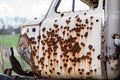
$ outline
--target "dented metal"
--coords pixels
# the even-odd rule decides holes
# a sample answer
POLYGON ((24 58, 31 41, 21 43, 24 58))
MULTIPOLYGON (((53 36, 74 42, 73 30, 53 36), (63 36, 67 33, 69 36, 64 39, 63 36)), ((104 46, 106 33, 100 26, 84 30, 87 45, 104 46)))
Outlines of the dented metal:
POLYGON ((105 33, 104 31, 105 29, 102 24, 103 16, 103 10, 101 5, 103 0, 100 0, 98 8, 95 10, 91 10, 78 12, 60 13, 56 13, 53 11, 59 0, 54 0, 49 12, 45 19, 39 24, 29 25, 24 26, 21 31, 21 34, 17 48, 21 56, 29 63, 30 63, 32 70, 39 76, 51 78, 69 78, 90 79, 107 79, 107 75, 105 67, 106 67, 105 60, 111 64, 111 69, 113 70, 117 70, 117 67, 115 67, 118 63, 117 61, 111 60, 109 56, 106 55, 105 50, 103 47, 105 47, 105 33), (52 16, 53 18, 50 17, 52 16))

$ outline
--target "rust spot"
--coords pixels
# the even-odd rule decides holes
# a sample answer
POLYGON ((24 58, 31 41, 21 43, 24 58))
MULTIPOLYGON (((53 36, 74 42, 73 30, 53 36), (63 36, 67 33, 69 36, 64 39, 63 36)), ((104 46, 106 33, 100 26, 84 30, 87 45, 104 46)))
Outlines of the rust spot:
POLYGON ((54 63, 56 60, 57 59, 54 59, 54 63))
POLYGON ((83 35, 81 35, 81 38, 83 38, 83 35))
POLYGON ((45 44, 43 40, 41 41, 42 45, 46 45, 45 44))
POLYGON ((61 30, 63 27, 64 26, 61 26, 61 30))
POLYGON ((53 72, 55 69, 56 68, 52 68, 53 72))
POLYGON ((80 33, 77 33, 77 36, 80 36, 80 33))
POLYGON ((61 14, 61 17, 65 16, 63 15, 65 14, 61 14))
POLYGON ((80 15, 76 15, 75 18, 78 18, 79 16, 80 15))
POLYGON ((53 33, 56 31, 52 30, 52 34, 53 33))
POLYGON ((45 53, 43 53, 43 56, 45 56, 45 53))
POLYGON ((82 72, 84 72, 84 69, 82 69, 82 72))
POLYGON ((71 17, 68 18, 71 19, 71 17))
POLYGON ((68 62, 68 59, 66 59, 66 62, 68 62))
POLYGON ((91 55, 91 52, 87 52, 87 55, 91 55))
POLYGON ((50 55, 49 54, 48 59, 50 59, 50 55))
POLYGON ((53 55, 57 55, 56 51, 54 54, 53 52, 53 55))
POLYGON ((39 57, 40 56, 36 56, 37 60, 39 57))
POLYGON ((93 71, 94 70, 90 70, 91 74, 93 71))
POLYGON ((50 63, 51 66, 53 66, 53 63, 50 63))
POLYGON ((83 14, 86 15, 86 13, 83 14))
POLYGON ((37 49, 39 49, 39 46, 37 46, 37 49))
POLYGON ((42 50, 46 49, 44 48, 46 47, 42 47, 42 50))
POLYGON ((50 78, 51 78, 51 75, 47 76, 50 78))
POLYGON ((90 58, 90 61, 92 61, 92 58, 90 58))
POLYGON ((76 64, 73 65, 76 66, 76 64))
POLYGON ((60 69, 62 69, 62 66, 60 66, 60 69))
POLYGON ((65 35, 65 31, 63 31, 63 35, 65 35))
POLYGON ((94 46, 90 45, 88 47, 90 50, 94 48, 92 47, 94 46))
POLYGON ((113 70, 113 68, 110 69, 113 70))
POLYGON ((44 73, 47 74, 47 72, 44 73))
POLYGON ((69 36, 69 33, 67 33, 67 36, 69 36))
POLYGON ((52 25, 56 28, 58 28, 58 24, 56 24, 52 25))
POLYGON ((85 73, 88 75, 90 75, 90 72, 85 73))
POLYGON ((89 64, 92 64, 91 60, 90 62, 89 60, 89 64))
POLYGON ((98 69, 94 69, 94 72, 98 71, 96 70, 98 69))
POLYGON ((80 67, 78 70, 79 71, 81 71, 80 67))
POLYGON ((70 20, 66 20, 66 22, 68 25, 71 21, 70 20))
POLYGON ((93 25, 93 22, 89 23, 92 25, 93 25))
POLYGON ((57 22, 57 20, 54 21, 57 22))
POLYGON ((90 19, 93 19, 93 16, 91 16, 90 19))
POLYGON ((80 72, 80 76, 81 75, 84 73, 80 72))
POLYGON ((83 21, 79 18, 77 18, 77 22, 81 22, 83 21))
POLYGON ((90 27, 90 30, 92 30, 92 27, 90 27))
POLYGON ((51 28, 49 28, 49 31, 51 31, 51 28))
POLYGON ((44 33, 46 29, 44 28, 42 30, 44 33))
POLYGON ((52 62, 52 58, 50 61, 52 62))
POLYGON ((80 32, 82 28, 74 28, 75 32, 80 32))
POLYGON ((35 49, 35 46, 33 46, 33 49, 35 49))
POLYGON ((89 30, 89 27, 87 27, 87 30, 89 30))
POLYGON ((85 22, 87 25, 89 22, 87 18, 85 22))
POLYGON ((68 73, 70 73, 70 70, 68 70, 68 73))
POLYGON ((68 73, 70 73, 72 69, 72 67, 69 67, 68 69, 68 73))
POLYGON ((100 61, 101 57, 99 54, 97 57, 100 61))
POLYGON ((87 32, 83 35, 86 37, 88 37, 88 32, 87 32))
POLYGON ((82 41, 81 44, 84 48, 85 46, 85 45, 82 41))
POLYGON ((67 67, 67 65, 68 64, 64 63, 64 67, 67 67))
POLYGON ((51 73, 53 73, 53 71, 51 70, 48 71, 51 73))
POLYGON ((82 30, 84 30, 84 27, 81 27, 82 30))
POLYGON ((60 75, 60 72, 57 72, 57 75, 60 75))
POLYGON ((34 50, 36 54, 37 50, 37 49, 34 50))
POLYGON ((60 55, 61 58, 64 56, 60 55))
POLYGON ((58 63, 60 61, 57 60, 56 62, 58 63))

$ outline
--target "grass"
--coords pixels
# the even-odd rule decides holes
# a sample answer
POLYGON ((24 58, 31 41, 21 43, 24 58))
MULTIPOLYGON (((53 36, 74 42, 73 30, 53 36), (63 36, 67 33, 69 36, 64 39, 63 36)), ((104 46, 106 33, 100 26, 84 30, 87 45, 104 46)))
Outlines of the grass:
POLYGON ((16 48, 18 42, 19 36, 19 34, 15 34, 17 35, 0 35, 0 44, 4 45, 2 46, 8 46, 6 47, 12 46, 10 47, 16 48))

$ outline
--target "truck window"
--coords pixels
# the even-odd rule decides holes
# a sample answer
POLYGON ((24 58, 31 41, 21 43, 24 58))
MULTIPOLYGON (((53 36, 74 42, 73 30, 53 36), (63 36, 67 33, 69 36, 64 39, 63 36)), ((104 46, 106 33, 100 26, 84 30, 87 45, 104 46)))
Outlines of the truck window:
POLYGON ((89 6, 85 3, 80 0, 75 0, 75 11, 79 11, 86 10, 90 10, 90 6, 89 6))
POLYGON ((71 9, 72 4, 72 0, 61 0, 61 3, 60 1, 59 5, 57 9, 57 12, 67 12, 72 11, 72 7, 71 9))
POLYGON ((93 9, 98 7, 98 4, 99 0, 61 0, 59 4, 58 3, 57 12, 69 12, 80 11, 93 9))

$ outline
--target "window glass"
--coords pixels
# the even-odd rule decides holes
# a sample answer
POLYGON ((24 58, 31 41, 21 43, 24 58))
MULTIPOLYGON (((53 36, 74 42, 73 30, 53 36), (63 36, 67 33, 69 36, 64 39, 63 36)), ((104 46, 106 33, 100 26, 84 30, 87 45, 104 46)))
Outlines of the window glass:
POLYGON ((61 1, 57 9, 57 12, 67 12, 72 11, 72 0, 61 0, 61 1))
POLYGON ((90 6, 89 6, 85 3, 80 0, 75 0, 75 11, 88 10, 90 9, 90 6))

